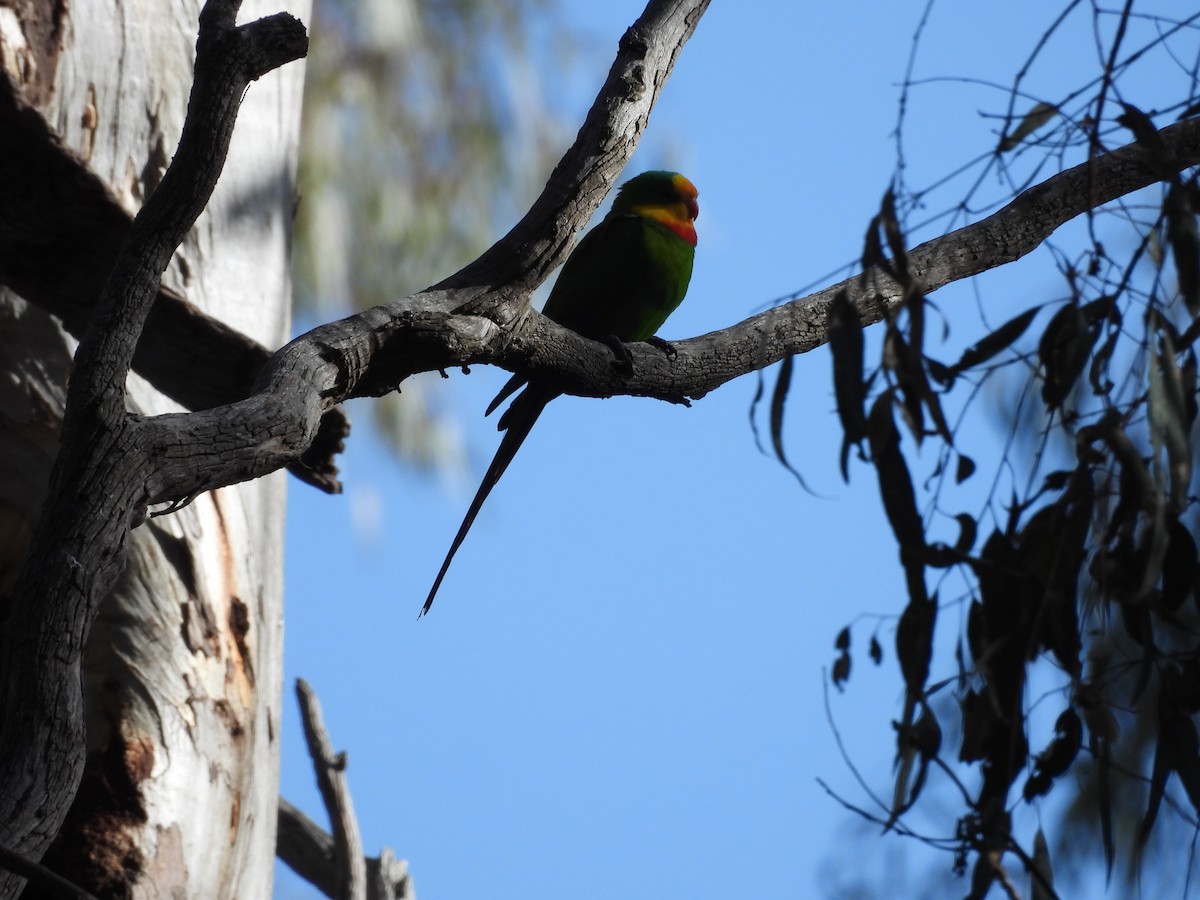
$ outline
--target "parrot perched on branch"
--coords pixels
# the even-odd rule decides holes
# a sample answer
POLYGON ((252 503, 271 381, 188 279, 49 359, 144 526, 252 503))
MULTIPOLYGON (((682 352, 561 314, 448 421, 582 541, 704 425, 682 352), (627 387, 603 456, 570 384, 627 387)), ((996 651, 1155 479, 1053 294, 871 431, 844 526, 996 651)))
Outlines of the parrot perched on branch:
MULTIPOLYGON (((622 343, 648 341, 673 355, 673 348, 654 334, 681 302, 688 288, 697 239, 694 223, 698 215, 697 188, 681 174, 663 171, 649 171, 634 177, 621 186, 608 215, 579 242, 565 263, 542 313, 562 326, 612 347, 622 367, 632 372, 631 356, 622 343)), ((561 393, 555 386, 514 374, 484 413, 491 414, 508 396, 525 387, 499 419, 498 429, 506 432, 455 537, 424 604, 421 615, 427 614, 452 560, 484 502, 536 422, 545 406, 561 393)))

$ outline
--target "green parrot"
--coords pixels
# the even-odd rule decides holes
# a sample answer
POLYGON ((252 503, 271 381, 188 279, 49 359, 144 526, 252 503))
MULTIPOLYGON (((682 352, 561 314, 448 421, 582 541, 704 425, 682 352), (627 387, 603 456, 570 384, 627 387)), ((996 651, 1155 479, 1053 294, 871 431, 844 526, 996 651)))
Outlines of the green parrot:
MULTIPOLYGON (((626 369, 631 370, 631 357, 623 342, 648 341, 673 354, 671 346, 654 334, 685 297, 690 278, 697 239, 694 222, 698 215, 697 188, 680 173, 648 170, 622 185, 607 216, 579 242, 565 263, 542 314, 585 337, 610 344, 626 369)), ((545 407, 562 392, 548 384, 514 374, 491 403, 484 414, 489 416, 508 396, 525 387, 499 419, 498 428, 505 434, 455 537, 423 606, 422 615, 427 613, 455 555, 488 495, 501 477, 545 407)))

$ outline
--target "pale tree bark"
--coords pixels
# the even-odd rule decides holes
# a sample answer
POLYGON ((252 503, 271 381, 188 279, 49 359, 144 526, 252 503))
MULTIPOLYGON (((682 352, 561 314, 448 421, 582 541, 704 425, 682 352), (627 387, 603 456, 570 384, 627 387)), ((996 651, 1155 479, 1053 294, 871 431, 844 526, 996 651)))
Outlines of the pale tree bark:
MULTIPOLYGON (((212 492, 172 515, 151 520, 131 534, 128 569, 100 608, 82 664, 88 759, 77 799, 44 862, 59 873, 105 897, 269 897, 273 864, 278 780, 278 716, 281 688, 283 479, 281 474, 212 492)), ((157 185, 179 138, 192 79, 200 0, 110 0, 72 4, 41 0, 0 0, 0 57, 21 103, 41 115, 61 141, 104 183, 120 206, 133 214, 157 185)), ((287 339, 290 305, 289 252, 303 66, 295 63, 264 77, 249 93, 220 187, 177 253, 163 281, 197 307, 271 348, 287 339)), ((11 591, 42 501, 54 454, 73 342, 46 313, 7 291, 0 294, 0 471, 0 598, 11 591)), ((150 416, 182 409, 137 376, 129 378, 129 409, 150 416)), ((253 0, 242 13, 250 19, 275 10, 269 1, 253 0)), ((0 227, 17 228, 29 223, 4 221, 0 227)))

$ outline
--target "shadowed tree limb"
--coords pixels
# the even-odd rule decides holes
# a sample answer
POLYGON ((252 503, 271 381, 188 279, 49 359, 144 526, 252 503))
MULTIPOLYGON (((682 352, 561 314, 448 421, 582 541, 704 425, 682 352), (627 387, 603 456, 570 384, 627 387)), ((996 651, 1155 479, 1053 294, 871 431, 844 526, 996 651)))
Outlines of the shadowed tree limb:
MULTIPOLYGON (((734 378, 827 343, 828 304, 843 290, 865 326, 880 321, 901 303, 902 289, 876 270, 758 314, 726 329, 672 344, 678 353, 672 359, 651 348, 631 345, 636 374, 628 379, 612 371, 610 350, 564 329, 530 310, 526 291, 507 284, 491 287, 432 288, 313 330, 282 349, 260 379, 258 394, 232 406, 182 417, 163 416, 140 423, 148 445, 172 448, 147 487, 153 503, 272 472, 301 451, 324 406, 350 397, 383 395, 413 373, 487 362, 553 381, 562 392, 585 396, 639 395, 680 403, 702 396, 734 378), (213 443, 223 436, 224 445, 214 450, 213 443)), ((926 293, 1018 259, 1038 247, 1054 230, 1084 212, 1158 181, 1163 163, 1133 144, 1054 176, 1026 191, 986 219, 915 247, 908 254, 909 271, 926 293)), ((1177 171, 1200 163, 1200 119, 1192 119, 1158 131, 1177 171)), ((443 284, 469 280, 461 273, 443 284)))

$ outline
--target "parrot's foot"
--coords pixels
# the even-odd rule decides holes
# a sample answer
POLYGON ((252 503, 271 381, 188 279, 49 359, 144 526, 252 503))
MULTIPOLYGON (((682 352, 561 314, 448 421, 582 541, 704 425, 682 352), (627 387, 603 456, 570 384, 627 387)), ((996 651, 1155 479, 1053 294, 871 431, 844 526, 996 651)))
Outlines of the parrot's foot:
POLYGON ((627 346, 614 335, 608 335, 600 339, 613 353, 615 358, 611 364, 618 374, 624 377, 631 377, 634 373, 633 357, 627 346))
POLYGON ((645 340, 646 343, 664 353, 668 358, 673 359, 677 357, 677 351, 672 343, 662 338, 655 335, 650 337, 645 340))

